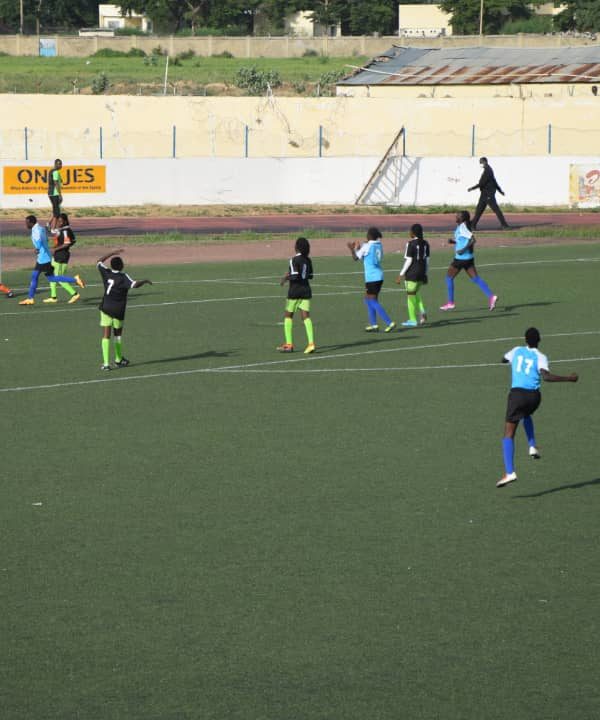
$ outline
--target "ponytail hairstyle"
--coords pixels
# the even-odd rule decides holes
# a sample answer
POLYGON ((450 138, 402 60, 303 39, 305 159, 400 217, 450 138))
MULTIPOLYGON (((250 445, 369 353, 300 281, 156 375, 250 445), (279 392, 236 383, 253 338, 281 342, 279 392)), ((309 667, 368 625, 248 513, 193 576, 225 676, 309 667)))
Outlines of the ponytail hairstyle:
POLYGON ((417 223, 416 223, 411 226, 410 231, 412 236, 416 239, 421 241, 424 239, 423 236, 423 228, 421 224, 417 223))
POLYGON ((303 237, 299 237, 295 243, 295 250, 303 256, 303 257, 308 258, 310 253, 310 244, 308 240, 303 237))
POLYGON ((372 241, 377 240, 382 238, 382 235, 379 229, 375 227, 370 227, 367 232, 367 240, 372 241))
POLYGON ((464 223, 469 231, 471 231, 472 230, 470 213, 468 211, 464 210, 463 211, 459 211, 458 216, 460 217, 461 223, 464 223))

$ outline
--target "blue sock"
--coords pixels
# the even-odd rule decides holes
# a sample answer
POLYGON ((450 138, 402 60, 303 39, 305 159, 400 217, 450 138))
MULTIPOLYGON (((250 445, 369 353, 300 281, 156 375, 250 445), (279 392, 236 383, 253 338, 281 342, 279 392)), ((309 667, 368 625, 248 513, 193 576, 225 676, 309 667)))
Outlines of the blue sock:
POLYGON ((377 323, 376 316, 376 310, 373 304, 374 301, 370 298, 364 298, 364 302, 367 308, 368 314, 368 321, 369 325, 373 326, 377 323))
POLYGON ((68 276, 59 276, 56 275, 52 276, 48 276, 47 279, 50 282, 61 282, 72 283, 72 284, 76 283, 76 279, 74 277, 68 276))
POLYGON ((471 278, 471 281, 477 285, 485 294, 489 299, 492 295, 492 292, 489 287, 481 277, 478 276, 471 278))
POLYGON ((448 299, 448 303, 454 303, 454 278, 447 276, 445 277, 446 282, 448 299))
POLYGON ((535 444, 534 425, 531 416, 526 416, 523 421, 523 425, 527 438, 529 447, 535 447, 536 443, 535 444))
POLYGON ((508 438, 504 437, 502 442, 504 462, 506 473, 509 474, 514 472, 514 442, 513 438, 508 438))
POLYGON ((35 270, 32 273, 30 283, 28 294, 28 299, 33 299, 35 295, 38 283, 38 279, 41 271, 35 270))
POLYGON ((392 321, 387 314, 387 313, 381 304, 376 300, 372 300, 373 304, 376 311, 383 320, 386 325, 390 325, 392 321))

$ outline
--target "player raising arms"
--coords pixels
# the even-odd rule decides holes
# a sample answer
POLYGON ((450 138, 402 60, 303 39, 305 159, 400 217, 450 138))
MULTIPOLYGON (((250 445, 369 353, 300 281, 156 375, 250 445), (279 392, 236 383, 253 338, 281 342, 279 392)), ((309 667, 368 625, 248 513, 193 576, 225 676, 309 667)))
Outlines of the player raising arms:
POLYGON ((542 379, 547 382, 577 382, 579 376, 574 373, 567 376, 555 375, 549 372, 548 358, 537 349, 541 338, 538 328, 532 327, 525 332, 525 346, 517 346, 505 354, 502 362, 512 364, 512 383, 508 397, 503 444, 505 475, 496 483, 496 487, 502 487, 518 479, 514 467, 514 438, 519 421, 522 420, 529 447, 529 456, 534 459, 540 459, 540 454, 536 446, 532 416, 541 403, 541 394, 539 389, 542 379))
POLYGON ((114 337, 114 351, 115 363, 117 367, 125 367, 129 365, 129 361, 122 355, 122 333, 129 289, 138 288, 146 284, 153 284, 150 280, 135 281, 123 271, 124 267, 123 260, 117 255, 124 250, 117 250, 102 256, 98 261, 97 266, 102 278, 104 289, 104 293, 100 305, 102 336, 101 342, 103 361, 101 369, 107 371, 111 370, 109 360, 111 329, 114 337), (103 264, 110 257, 110 268, 103 264))
POLYGON ((307 337, 307 345, 304 351, 305 354, 312 354, 315 350, 313 323, 310 317, 310 304, 312 293, 309 280, 313 278, 313 269, 310 257, 310 243, 305 237, 299 237, 295 243, 296 254, 289 260, 289 269, 280 281, 281 286, 289 282, 288 294, 284 314, 284 330, 285 342, 276 349, 281 352, 293 352, 294 348, 293 341, 293 315, 296 310, 300 310, 307 337))
POLYGON ((455 255, 447 271, 446 280, 448 299, 446 304, 440 307, 441 311, 455 310, 454 295, 454 279, 463 268, 473 282, 477 285, 488 298, 488 304, 490 311, 495 308, 498 298, 490 289, 483 279, 477 275, 474 258, 474 251, 475 239, 472 232, 469 211, 461 211, 456 214, 456 228, 453 239, 448 240, 449 244, 455 245, 455 255))
POLYGON ((377 324, 377 314, 381 317, 386 325, 385 332, 391 332, 397 325, 390 319, 382 305, 377 300, 383 284, 384 274, 381 264, 383 257, 382 235, 378 228, 372 227, 367 230, 367 242, 361 245, 360 241, 346 243, 354 260, 363 260, 365 283, 365 295, 364 302, 367 308, 369 324, 364 328, 368 332, 376 332, 380 329, 377 324))
POLYGON ((427 275, 430 252, 430 246, 423 236, 423 228, 421 224, 417 223, 411 226, 409 233, 410 239, 406 246, 405 255, 405 261, 396 281, 399 285, 404 277, 405 283, 409 319, 401 324, 405 327, 417 327, 417 311, 419 315, 419 324, 424 324, 427 319, 425 308, 420 293, 421 286, 427 283, 427 275))

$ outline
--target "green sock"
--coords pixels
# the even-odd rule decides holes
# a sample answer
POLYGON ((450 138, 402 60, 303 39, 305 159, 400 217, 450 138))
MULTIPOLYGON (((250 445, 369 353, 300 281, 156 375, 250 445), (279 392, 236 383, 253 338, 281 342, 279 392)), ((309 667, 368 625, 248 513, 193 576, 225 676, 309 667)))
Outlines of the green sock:
POLYGON ((57 297, 57 283, 53 282, 51 282, 50 284, 49 282, 50 290, 50 297, 55 298, 57 297))
POLYGON ((102 338, 101 345, 102 349, 103 363, 105 365, 109 365, 109 361, 110 339, 108 338, 102 338))
POLYGON ((293 344, 293 318, 284 317, 284 324, 285 344, 293 344))
MULTIPOLYGON (((63 282, 60 283, 61 286, 71 297, 76 294, 76 291, 70 284, 63 282)), ((52 284, 56 285, 55 283, 51 283, 51 294, 57 292, 52 290, 52 284)))
POLYGON ((114 344, 115 362, 117 363, 121 362, 122 358, 122 336, 118 336, 114 335, 114 344))
POLYGON ((412 322, 416 322, 416 317, 417 299, 415 295, 407 295, 407 300, 409 320, 412 322))
POLYGON ((304 323, 307 339, 308 344, 314 344, 314 332, 312 320, 310 317, 304 319, 304 323))
POLYGON ((420 293, 417 293, 416 297, 417 299, 418 311, 420 315, 426 314, 426 310, 424 304, 420 295, 420 293))

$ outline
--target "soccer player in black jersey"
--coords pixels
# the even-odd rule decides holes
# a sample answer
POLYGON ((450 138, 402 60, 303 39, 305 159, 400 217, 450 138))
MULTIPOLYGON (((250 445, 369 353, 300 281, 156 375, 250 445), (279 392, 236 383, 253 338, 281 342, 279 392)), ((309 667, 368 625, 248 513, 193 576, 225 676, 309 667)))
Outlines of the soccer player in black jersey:
POLYGON ((423 228, 421 224, 417 223, 411 226, 409 233, 410 239, 406 246, 404 264, 396 281, 400 284, 404 277, 407 296, 407 302, 409 319, 401 324, 405 327, 417 327, 417 312, 419 316, 419 324, 423 324, 427 321, 426 311, 420 293, 421 286, 427 283, 428 264, 430 255, 430 246, 423 236, 423 228))
POLYGON ((110 338, 112 329, 114 340, 115 366, 120 367, 126 367, 130 362, 122 355, 122 333, 128 293, 129 289, 138 288, 146 284, 153 284, 150 280, 135 281, 123 271, 124 263, 118 255, 123 250, 118 250, 106 254, 98 260, 97 266, 103 280, 104 292, 100 305, 101 316, 100 323, 103 331, 102 338, 102 347, 103 363, 100 369, 108 371, 112 369, 109 363, 110 338), (110 268, 103 264, 110 257, 110 268))
MULTIPOLYGON (((52 264, 55 275, 66 275, 68 270, 68 265, 70 258, 70 251, 75 243, 75 236, 73 231, 70 226, 68 215, 65 213, 60 213, 57 220, 57 228, 51 231, 54 238, 54 243, 52 264)), ((65 282, 60 282, 61 287, 67 292, 70 298, 67 303, 72 304, 76 302, 80 299, 80 294, 74 290, 72 286, 65 282)), ((50 282, 50 296, 43 301, 45 303, 54 303, 58 302, 57 295, 57 282, 50 282)))
POLYGON ((284 319, 284 326, 285 342, 276 349, 281 352, 293 352, 294 348, 293 341, 293 315, 296 310, 300 310, 304 323, 307 339, 307 345, 304 351, 305 355, 315 352, 314 334, 312 322, 310 315, 310 301, 312 293, 309 281, 313 276, 312 262, 309 256, 310 252, 310 244, 306 238, 301 237, 296 240, 295 246, 296 254, 289 260, 289 268, 279 284, 283 285, 289 281, 288 297, 285 308, 284 319))

